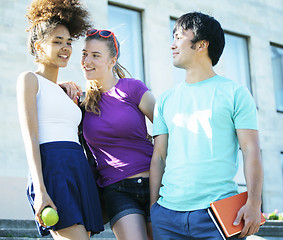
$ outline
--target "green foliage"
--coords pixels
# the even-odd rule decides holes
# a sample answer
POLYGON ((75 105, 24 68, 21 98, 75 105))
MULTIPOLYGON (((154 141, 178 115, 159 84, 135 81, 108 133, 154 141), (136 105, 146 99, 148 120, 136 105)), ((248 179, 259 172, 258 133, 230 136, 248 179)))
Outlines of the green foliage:
POLYGON ((269 220, 283 220, 283 211, 282 213, 278 213, 280 212, 276 209, 275 211, 269 214, 263 213, 265 214, 263 214, 266 219, 269 220))

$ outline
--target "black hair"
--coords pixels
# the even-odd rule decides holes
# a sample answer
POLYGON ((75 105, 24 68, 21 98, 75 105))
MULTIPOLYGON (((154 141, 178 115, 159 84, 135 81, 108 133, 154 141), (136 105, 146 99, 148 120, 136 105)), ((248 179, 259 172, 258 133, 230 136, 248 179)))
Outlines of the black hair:
POLYGON ((191 43, 195 43, 202 40, 205 40, 209 42, 208 50, 208 54, 212 62, 212 66, 214 66, 218 63, 219 59, 222 54, 225 44, 224 32, 219 22, 214 18, 208 15, 204 14, 200 12, 193 12, 182 15, 176 22, 173 31, 173 35, 179 26, 184 30, 191 29, 194 34, 194 38, 191 43))

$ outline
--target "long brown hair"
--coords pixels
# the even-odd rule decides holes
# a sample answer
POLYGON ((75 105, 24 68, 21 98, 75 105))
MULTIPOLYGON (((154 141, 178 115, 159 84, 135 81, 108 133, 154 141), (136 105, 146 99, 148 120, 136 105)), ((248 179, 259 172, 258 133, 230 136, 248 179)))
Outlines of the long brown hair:
MULTIPOLYGON (((86 88, 86 93, 85 98, 81 104, 85 109, 86 111, 95 113, 96 114, 100 115, 99 103, 101 99, 101 94, 97 85, 97 81, 95 80, 88 80, 86 88)), ((110 57, 115 57, 116 55, 116 50, 114 41, 113 37, 115 37, 117 42, 118 48, 117 60, 115 65, 112 70, 115 77, 120 78, 118 79, 125 78, 126 76, 125 71, 131 78, 131 74, 122 65, 118 63, 118 59, 120 55, 120 45, 116 37, 112 36, 108 38, 104 38, 100 36, 99 37, 99 33, 94 35, 88 36, 85 40, 86 42, 95 39, 102 41, 105 41, 107 45, 110 52, 110 57)))

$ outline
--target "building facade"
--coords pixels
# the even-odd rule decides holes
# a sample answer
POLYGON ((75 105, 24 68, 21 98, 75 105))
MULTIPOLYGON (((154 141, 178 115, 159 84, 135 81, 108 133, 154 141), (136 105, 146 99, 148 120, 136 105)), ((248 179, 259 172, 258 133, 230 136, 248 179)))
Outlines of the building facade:
MULTIPOLYGON (((172 64, 172 56, 170 48, 172 40, 172 30, 175 20, 185 12, 198 11, 214 16, 221 24, 225 31, 226 47, 218 65, 215 69, 216 73, 223 75, 248 87, 255 99, 258 110, 261 150, 264 170, 263 201, 263 212, 271 212, 277 209, 283 211, 283 88, 283 31, 282 27, 283 17, 283 0, 241 0, 237 1, 227 0, 180 1, 176 0, 115 0, 111 1, 103 0, 83 0, 89 11, 94 27, 100 29, 112 29, 116 34, 121 44, 121 63, 131 72, 132 76, 145 82, 156 97, 179 82, 184 80, 184 71, 174 68, 172 64)), ((0 187, 1 191, 0 202, 0 219, 34 219, 25 194, 28 172, 28 168, 17 113, 16 90, 16 83, 18 75, 23 71, 36 69, 33 59, 29 54, 26 45, 28 21, 24 18, 29 0, 12 0, 6 1, 2 0, 0 8, 0 67, 0 111, 1 115, 0 124, 0 187)), ((86 83, 80 68, 80 62, 83 39, 73 45, 73 54, 67 68, 60 71, 59 79, 74 81, 84 89, 86 83)), ((241 187, 245 187, 243 174, 240 170, 237 181, 241 187)))

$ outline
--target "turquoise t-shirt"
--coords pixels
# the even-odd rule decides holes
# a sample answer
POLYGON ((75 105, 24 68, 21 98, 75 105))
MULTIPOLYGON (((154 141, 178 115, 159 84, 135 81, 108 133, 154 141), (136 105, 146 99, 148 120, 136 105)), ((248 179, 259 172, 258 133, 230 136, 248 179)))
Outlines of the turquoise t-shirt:
POLYGON ((217 75, 209 79, 197 83, 189 84, 184 82, 162 94, 157 101, 154 112, 153 135, 168 134, 168 145, 165 171, 162 180, 162 186, 160 189, 160 196, 158 203, 167 208, 178 211, 190 211, 207 208, 211 202, 220 199, 236 194, 238 189, 237 185, 233 180, 237 172, 238 164, 238 152, 239 146, 236 133, 236 129, 253 129, 257 130, 257 120, 256 107, 253 99, 250 93, 245 87, 241 86, 226 78, 217 75))

